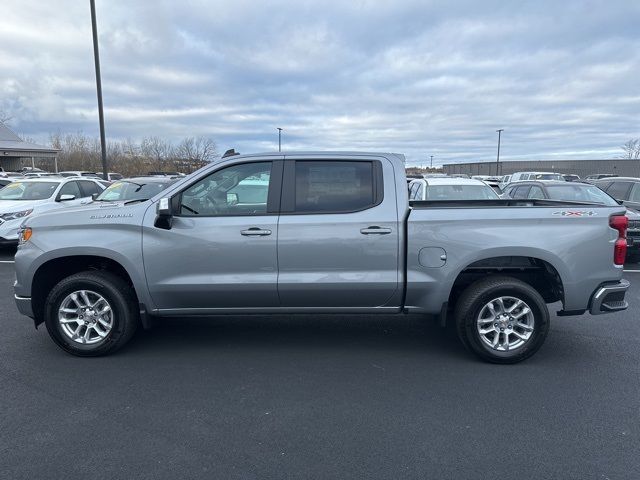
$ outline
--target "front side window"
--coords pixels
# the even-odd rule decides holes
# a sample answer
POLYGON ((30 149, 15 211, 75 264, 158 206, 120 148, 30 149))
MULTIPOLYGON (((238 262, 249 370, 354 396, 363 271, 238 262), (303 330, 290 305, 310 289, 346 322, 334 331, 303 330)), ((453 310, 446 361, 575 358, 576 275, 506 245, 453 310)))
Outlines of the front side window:
POLYGON ((297 161, 295 165, 295 211, 303 213, 346 213, 365 209, 375 204, 373 163, 362 161, 297 161))
POLYGON ((180 214, 184 216, 222 216, 259 215, 267 213, 267 204, 272 162, 257 162, 251 163, 238 164, 214 172, 185 190, 181 196, 180 214))
POLYGON ((78 184, 76 181, 66 183, 60 190, 59 197, 63 195, 73 195, 76 199, 82 197, 78 184))
POLYGON ((640 183, 634 183, 633 188, 630 195, 629 201, 633 202, 634 203, 640 203, 640 183))

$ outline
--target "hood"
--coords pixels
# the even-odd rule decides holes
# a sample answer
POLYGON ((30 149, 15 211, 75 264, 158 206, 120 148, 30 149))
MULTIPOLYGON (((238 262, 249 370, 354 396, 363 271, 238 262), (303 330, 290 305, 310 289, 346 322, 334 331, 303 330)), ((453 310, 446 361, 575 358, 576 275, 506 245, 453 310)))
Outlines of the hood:
POLYGON ((93 202, 89 204, 76 207, 57 209, 43 213, 27 217, 23 225, 37 227, 43 226, 50 227, 60 227, 80 225, 116 224, 127 223, 139 224, 151 202, 149 201, 135 203, 130 205, 125 205, 121 202, 93 202))
POLYGON ((49 199, 45 200, 27 200, 23 201, 9 200, 0 200, 0 214, 11 213, 30 209, 41 204, 46 203, 49 199))

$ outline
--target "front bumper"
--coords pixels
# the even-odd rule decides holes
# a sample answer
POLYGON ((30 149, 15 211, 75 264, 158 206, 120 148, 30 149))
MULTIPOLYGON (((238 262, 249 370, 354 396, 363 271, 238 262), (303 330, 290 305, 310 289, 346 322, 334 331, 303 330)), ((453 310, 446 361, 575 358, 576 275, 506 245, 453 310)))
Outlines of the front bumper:
POLYGON ((630 286, 630 282, 623 279, 617 282, 601 285, 593 294, 591 298, 589 311, 592 315, 596 315, 624 310, 628 308, 628 303, 625 299, 626 292, 630 286))
POLYGON ((15 220, 5 221, 0 220, 0 246, 7 245, 17 245, 18 243, 20 229, 21 225, 24 220, 23 218, 15 220))
POLYGON ((15 294, 14 297, 18 311, 22 314, 32 318, 34 318, 33 308, 32 307, 31 298, 27 297, 21 297, 15 294))

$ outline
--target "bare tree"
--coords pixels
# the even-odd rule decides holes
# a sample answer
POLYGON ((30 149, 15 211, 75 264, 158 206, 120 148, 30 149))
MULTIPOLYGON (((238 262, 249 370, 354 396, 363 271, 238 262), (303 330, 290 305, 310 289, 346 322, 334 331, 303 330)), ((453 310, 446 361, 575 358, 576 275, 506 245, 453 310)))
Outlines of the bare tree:
POLYGON ((632 159, 640 159, 640 139, 631 139, 622 145, 621 148, 624 153, 619 158, 632 159))
POLYGON ((217 146, 214 140, 209 137, 201 136, 196 137, 186 137, 180 142, 177 148, 177 154, 181 162, 185 162, 188 169, 198 168, 209 162, 213 161, 218 156, 217 151, 217 146))
POLYGON ((0 110, 0 125, 6 125, 14 118, 5 111, 1 109, 0 110))
POLYGON ((140 148, 142 155, 151 159, 156 170, 163 171, 172 153, 172 145, 168 142, 156 136, 145 137, 142 142, 140 148))

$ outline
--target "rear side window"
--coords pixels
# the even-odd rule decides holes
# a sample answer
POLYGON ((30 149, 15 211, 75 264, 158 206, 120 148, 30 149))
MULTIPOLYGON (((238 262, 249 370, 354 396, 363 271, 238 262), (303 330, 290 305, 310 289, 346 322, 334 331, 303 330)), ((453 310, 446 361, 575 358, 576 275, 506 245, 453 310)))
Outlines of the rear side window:
POLYGON ((88 197, 94 194, 98 194, 102 192, 102 190, 96 183, 88 181, 80 181, 79 183, 84 194, 83 197, 88 197))
POLYGON ((374 179, 374 162, 360 161, 296 161, 295 166, 295 213, 344 213, 362 210, 370 207, 376 204, 376 183, 374 179))
POLYGON ((629 196, 629 191, 632 185, 632 182, 620 182, 614 181, 609 188, 605 189, 607 193, 614 198, 620 200, 628 200, 629 196))

